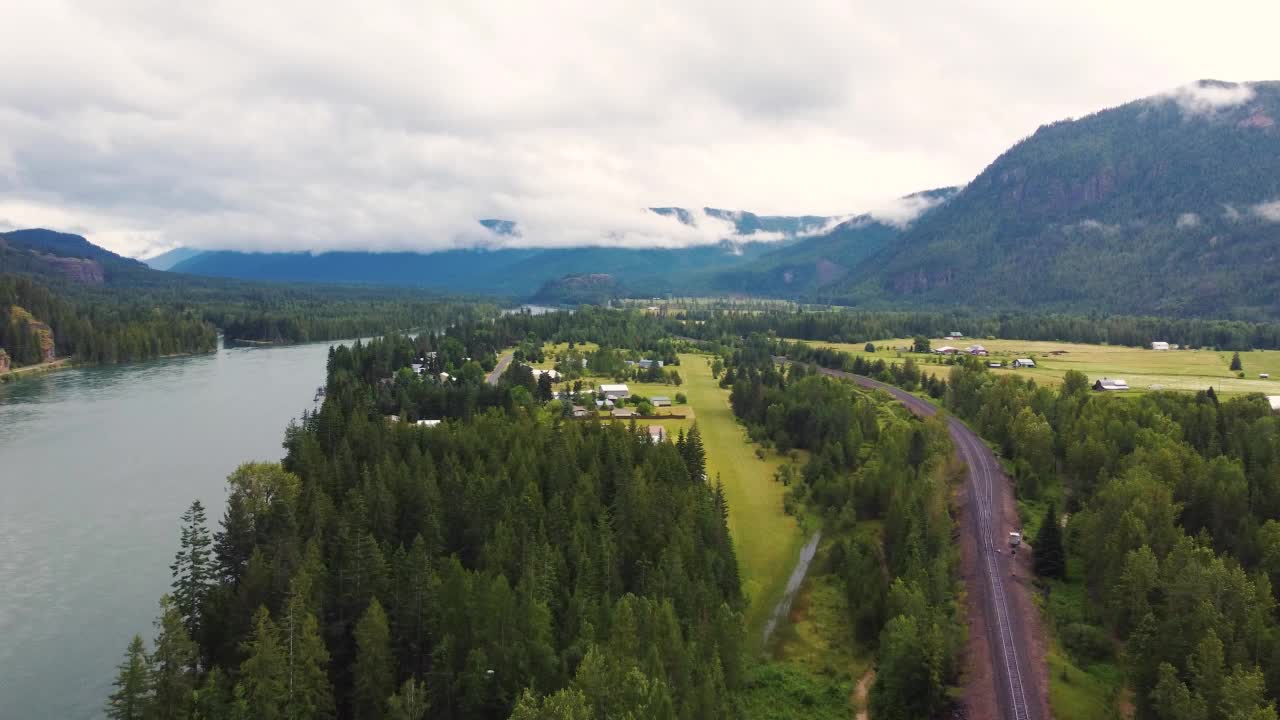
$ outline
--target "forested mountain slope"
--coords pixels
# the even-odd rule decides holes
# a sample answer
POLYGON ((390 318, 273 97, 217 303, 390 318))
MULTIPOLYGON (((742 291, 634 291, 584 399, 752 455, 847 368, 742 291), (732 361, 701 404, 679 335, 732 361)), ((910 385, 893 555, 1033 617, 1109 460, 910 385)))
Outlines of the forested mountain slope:
POLYGON ((1254 317, 1280 315, 1280 277, 1276 273, 1280 220, 1280 83, 1228 84, 1205 81, 1172 94, 1139 100, 1083 118, 1046 125, 999 157, 955 197, 856 268, 836 294, 859 303, 1092 309, 1129 312, 1254 317))

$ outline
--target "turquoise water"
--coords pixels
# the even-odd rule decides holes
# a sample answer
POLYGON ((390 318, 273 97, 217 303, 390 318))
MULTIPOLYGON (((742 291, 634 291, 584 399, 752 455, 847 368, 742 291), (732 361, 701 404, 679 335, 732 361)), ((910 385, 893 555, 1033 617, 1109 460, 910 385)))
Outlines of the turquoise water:
POLYGON ((159 596, 169 588, 169 565, 177 548, 180 515, 196 497, 206 505, 212 532, 223 510, 225 477, 243 461, 280 459, 287 422, 313 406, 314 389, 323 384, 328 343, 284 347, 220 349, 216 354, 123 366, 64 370, 0 386, 0 718, 99 718, 124 647, 135 632, 150 642, 159 596))

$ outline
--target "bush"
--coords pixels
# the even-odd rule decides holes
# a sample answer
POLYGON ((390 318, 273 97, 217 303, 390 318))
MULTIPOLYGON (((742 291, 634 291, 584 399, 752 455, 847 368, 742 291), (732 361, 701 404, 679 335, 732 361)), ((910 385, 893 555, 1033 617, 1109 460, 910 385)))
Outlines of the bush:
POLYGON ((870 353, 876 353, 876 346, 871 342, 867 342, 864 347, 864 351, 870 353))
POLYGON ((1064 647, 1078 660, 1084 662, 1096 662, 1109 659, 1113 653, 1113 646, 1111 640, 1102 629, 1090 624, 1077 622, 1065 625, 1061 631, 1061 637, 1064 647))
POLYGON ((682 393, 676 393, 674 399, 676 404, 687 404, 687 397, 682 393))

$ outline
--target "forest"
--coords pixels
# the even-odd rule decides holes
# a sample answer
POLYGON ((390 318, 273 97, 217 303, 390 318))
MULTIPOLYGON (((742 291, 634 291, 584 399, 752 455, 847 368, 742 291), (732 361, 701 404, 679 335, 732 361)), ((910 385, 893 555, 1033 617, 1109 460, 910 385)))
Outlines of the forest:
MULTIPOLYGON (((979 361, 956 364, 945 382, 945 406, 996 445, 1012 464, 1019 501, 1046 508, 1034 542, 1037 566, 1057 598, 1070 597, 1068 581, 1082 584, 1084 603, 1079 607, 1060 600, 1050 605, 1049 618, 1067 649, 1080 663, 1117 662, 1133 695, 1136 717, 1181 720, 1263 720, 1276 717, 1275 704, 1280 695, 1280 627, 1276 615, 1280 569, 1280 424, 1264 397, 1252 395, 1220 400, 1211 390, 1194 394, 1165 392, 1129 397, 1092 393, 1086 376, 1071 371, 1060 389, 1051 390, 1015 376, 995 376, 979 361)), ((770 351, 896 382, 892 369, 829 351, 816 353, 802 344, 782 343, 770 351)))

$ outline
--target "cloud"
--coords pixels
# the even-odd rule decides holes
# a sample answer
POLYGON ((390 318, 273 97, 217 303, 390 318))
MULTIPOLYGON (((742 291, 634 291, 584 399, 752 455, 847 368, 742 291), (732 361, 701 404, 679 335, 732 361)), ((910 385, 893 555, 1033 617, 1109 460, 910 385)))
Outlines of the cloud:
POLYGON ((1280 222, 1280 199, 1276 199, 1268 202, 1257 204, 1252 207, 1252 211, 1259 217, 1269 222, 1280 222))
POLYGON ((1228 204, 1223 204, 1223 217, 1229 222, 1236 222, 1241 219, 1242 215, 1238 209, 1234 205, 1228 204))
POLYGON ((1186 113, 1202 115, 1211 114, 1219 110, 1237 106, 1254 99, 1255 91, 1248 83, 1228 83, 1208 81, 1200 81, 1179 87, 1163 96, 1177 103, 1186 113))
POLYGON ((1198 214, 1194 213, 1184 213, 1179 215, 1176 221, 1176 228, 1191 228, 1199 226, 1201 224, 1201 220, 1198 214))
POLYGON ((927 211, 945 201, 943 197, 920 194, 913 194, 884 203, 869 212, 870 217, 879 222, 899 228, 905 228, 927 211))
POLYGON ((24 226, 78 227, 111 249, 137 254, 180 245, 256 250, 357 248, 391 250, 527 244, 565 246, 582 243, 667 246, 714 242, 724 237, 714 224, 687 226, 642 210, 651 206, 728 207, 761 213, 848 216, 870 209, 890 223, 908 223, 923 208, 891 200, 918 190, 968 181, 1008 146, 1045 122, 1109 107, 1202 77, 1280 77, 1271 30, 1280 20, 1280 7, 1226 0, 1214 14, 1142 0, 1120 6, 1101 0, 959 4, 814 3, 799 10, 761 1, 659 2, 642 14, 623 0, 465 3, 233 1, 199 4, 128 0, 104 3, 51 0, 11 4, 0 29, 0 216, 24 226), (518 220, 520 237, 500 237, 476 225, 480 217, 518 220))
POLYGON ((1105 223, 1092 219, 1087 219, 1065 226, 1065 229, 1070 230, 1100 233, 1106 235, 1113 236, 1119 233, 1122 228, 1118 225, 1105 223))

